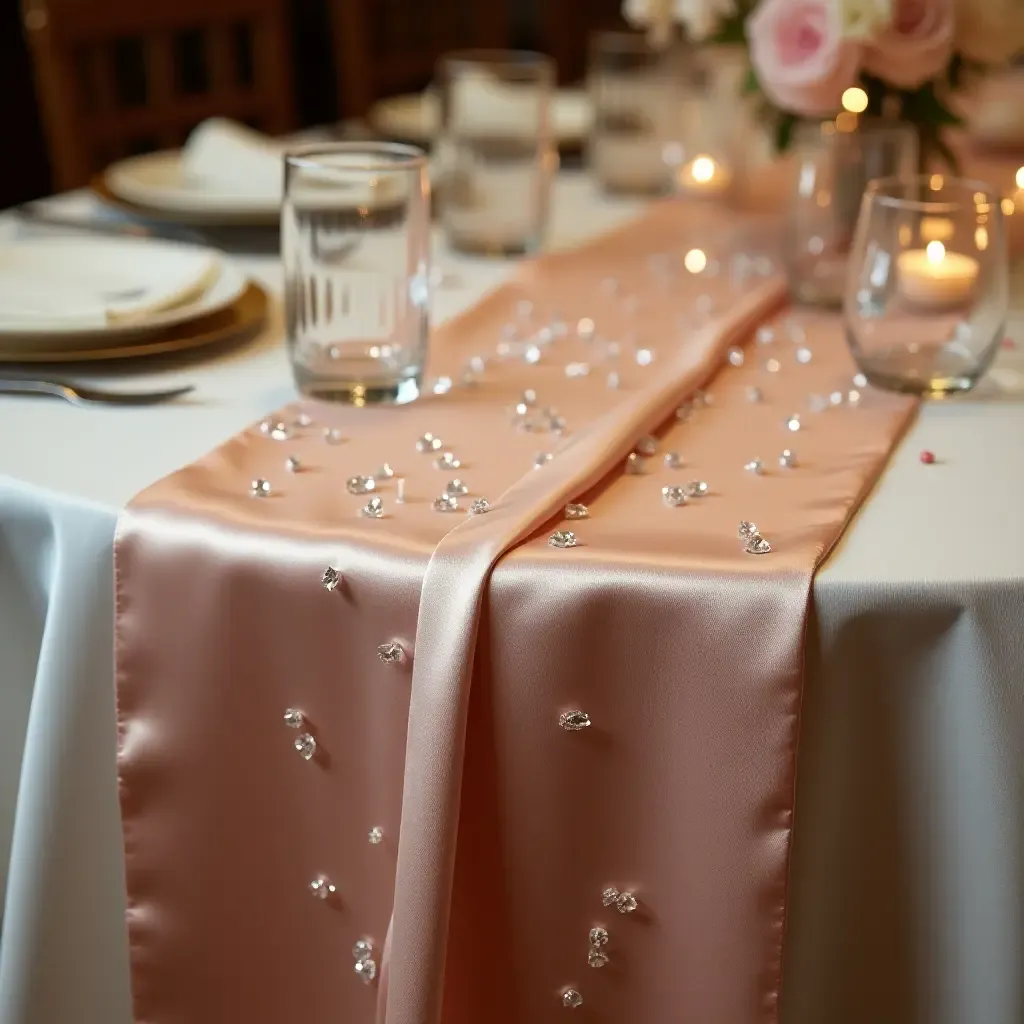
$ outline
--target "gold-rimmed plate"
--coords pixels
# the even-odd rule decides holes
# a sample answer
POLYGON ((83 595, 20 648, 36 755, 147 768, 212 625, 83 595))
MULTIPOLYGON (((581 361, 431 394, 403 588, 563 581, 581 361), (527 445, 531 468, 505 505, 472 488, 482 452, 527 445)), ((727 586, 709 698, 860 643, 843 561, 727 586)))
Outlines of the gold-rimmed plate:
POLYGON ((49 348, 41 341, 33 347, 22 347, 12 350, 0 349, 0 363, 70 363, 133 359, 181 352, 235 340, 255 334, 266 320, 269 308, 269 297, 259 285, 250 281, 246 289, 233 304, 218 311, 183 324, 168 327, 135 339, 89 348, 49 348))

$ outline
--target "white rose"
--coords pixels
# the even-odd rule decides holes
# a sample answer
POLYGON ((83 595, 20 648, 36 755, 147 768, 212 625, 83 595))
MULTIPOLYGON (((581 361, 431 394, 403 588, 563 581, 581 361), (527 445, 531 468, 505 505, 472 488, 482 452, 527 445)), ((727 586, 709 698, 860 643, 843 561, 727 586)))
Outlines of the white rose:
POLYGON ((955 49, 968 59, 987 64, 1000 64, 1024 50, 1024 4, 1019 0, 956 0, 955 7, 956 28, 955 49))
POLYGON ((849 39, 865 39, 870 38, 890 25, 893 17, 893 0, 837 0, 840 12, 843 37, 849 39))
POLYGON ((665 26, 674 22, 685 28, 689 37, 697 41, 703 41, 715 33, 723 20, 735 14, 735 0, 624 0, 623 13, 627 21, 637 26, 665 26))

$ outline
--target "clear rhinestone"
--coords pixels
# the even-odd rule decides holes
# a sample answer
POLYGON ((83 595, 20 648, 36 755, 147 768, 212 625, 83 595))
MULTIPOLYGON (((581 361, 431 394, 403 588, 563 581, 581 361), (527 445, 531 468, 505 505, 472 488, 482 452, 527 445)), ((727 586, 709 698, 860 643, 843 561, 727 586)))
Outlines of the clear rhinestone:
POLYGON ((441 395, 449 393, 453 386, 453 379, 447 376, 440 376, 434 383, 432 389, 433 393, 437 395, 441 395))
POLYGON ((486 368, 486 361, 484 357, 477 355, 470 358, 466 367, 468 372, 475 375, 480 375, 484 373, 486 368))
POLYGON ((328 350, 328 357, 332 360, 339 360, 342 356, 342 351, 340 347, 336 345, 331 345, 328 350))
POLYGON ((525 299, 517 301, 515 309, 517 316, 524 319, 527 319, 533 315, 534 305, 532 301, 525 299))
POLYGON ((459 458, 455 456, 453 452, 447 451, 435 459, 435 468, 443 470, 461 468, 461 462, 459 458))
POLYGON ((571 531, 555 531, 549 538, 548 542, 550 546, 562 549, 578 546, 578 541, 576 535, 571 531))
POLYGON ((620 386, 620 376, 618 372, 613 371, 608 374, 606 381, 606 385, 608 389, 618 389, 620 386))
POLYGON ((828 408, 829 402, 825 396, 818 394, 811 394, 808 399, 808 407, 812 413, 819 413, 824 411, 828 408))
POLYGON ((861 397, 860 390, 852 389, 847 392, 847 400, 848 404, 855 405, 859 404, 861 397))
POLYGON ((516 417, 525 417, 529 415, 530 408, 525 402, 520 402, 515 406, 514 411, 516 417))
POLYGON ((599 948, 608 944, 609 940, 609 935, 606 929, 600 926, 597 926, 590 929, 588 940, 591 946, 599 948))
POLYGON ((659 443, 657 438, 650 435, 646 435, 638 440, 635 446, 635 451, 640 455, 646 457, 652 456, 657 453, 659 443))
POLYGON ((604 890, 602 894, 602 904, 606 907, 615 906, 620 894, 616 887, 609 887, 604 890))
POLYGON ((392 641, 378 646, 377 651, 378 657, 382 663, 392 665, 402 663, 405 659, 405 651, 402 645, 396 641, 392 641))
POLYGON ((458 511, 459 507, 458 498, 454 495, 450 494, 446 492, 435 499, 432 503, 432 510, 445 513, 450 513, 458 511))
POLYGON ((276 422, 271 427, 269 434, 272 439, 280 441, 288 440, 291 436, 291 431, 285 422, 276 422))
POLYGON ((780 466, 784 468, 794 468, 798 465, 797 456, 791 449, 784 449, 780 456, 779 461, 780 466))
POLYGON ((300 460, 295 456, 289 456, 285 462, 285 467, 287 471, 294 473, 299 472, 302 468, 300 460))
POLYGON ((396 483, 396 502, 399 504, 404 504, 405 500, 405 478, 397 478, 396 483))
POLYGON ((576 330, 577 336, 582 340, 587 341, 591 340, 595 334, 595 324, 592 319, 585 317, 578 320, 576 330))
POLYGON ((695 302, 695 309, 699 315, 706 316, 712 313, 714 309, 714 301, 710 295, 706 294, 699 295, 695 302))
POLYGON ((802 426, 800 414, 793 413, 785 422, 785 428, 792 432, 798 432, 802 426))
POLYGON ((522 403, 527 406, 532 406, 536 404, 538 399, 536 391, 533 389, 528 389, 523 392, 521 400, 522 403))
POLYGON ((468 487, 460 478, 455 478, 448 482, 445 488, 445 493, 452 496, 464 495, 468 493, 468 487))
POLYGON ((272 428, 272 421, 268 420, 263 420, 260 424, 259 429, 261 434, 269 435, 270 431, 272 428))
POLYGON ((694 394, 692 402, 695 409, 699 409, 713 405, 713 396, 704 390, 699 388, 694 394))
POLYGON ((806 365, 806 364, 810 363, 813 357, 812 352, 810 349, 804 346, 801 346, 796 349, 795 356, 798 363, 806 365))
POLYGON ((305 720, 302 711, 294 708, 287 708, 284 714, 284 723, 290 728, 298 729, 302 727, 305 720))
POLYGON ((553 433, 559 436, 563 434, 566 428, 567 424, 566 420, 561 415, 550 415, 548 422, 548 430, 553 433))
POLYGON ((844 401, 844 394, 840 391, 833 391, 829 396, 829 401, 830 405, 837 407, 842 405, 844 401))
POLYGON ((756 341, 759 345, 765 345, 773 343, 775 339, 775 330, 770 326, 764 325, 759 327, 755 335, 756 341))
POLYGON ((374 477, 358 475, 352 477, 347 480, 346 485, 348 492, 354 495, 360 495, 373 492, 376 488, 376 482, 374 477))
POLYGON ((632 893, 626 892, 621 892, 615 900, 615 908, 621 914, 627 914, 635 912, 638 908, 638 901, 632 893))
POLYGON ((635 360, 638 366, 648 366, 654 361, 654 351, 648 348, 638 348, 635 354, 635 360))
POLYGON ((806 334, 804 330, 799 324, 789 319, 784 325, 786 330, 787 336, 790 341, 795 344, 802 344, 806 337, 806 334))
POLYGON ((685 402, 676 408, 675 414, 676 419, 683 423, 689 420, 692 414, 692 403, 688 402, 685 402))
POLYGON ((423 434, 416 442, 416 450, 421 453, 430 453, 438 450, 443 447, 443 441, 432 434, 428 432, 423 434))
POLYGON ((634 452, 628 455, 625 464, 625 473, 628 475, 641 475, 644 467, 644 459, 634 452))
POLYGON ((709 486, 706 481, 699 480, 687 481, 684 487, 684 491, 687 497, 692 498, 697 498, 706 496, 709 492, 709 486))
POLYGON ((323 434, 324 440, 329 444, 340 444, 343 440, 343 436, 340 428, 334 427, 329 428, 325 428, 323 434))
POLYGON ((524 361, 528 364, 534 365, 540 362, 542 355, 540 347, 534 344, 527 346, 524 352, 524 361))
POLYGON ((565 1008, 576 1009, 583 1005, 583 997, 576 989, 565 989, 562 994, 562 1003, 565 1008))
POLYGON ((564 514, 567 520, 577 520, 589 518, 589 509, 584 503, 570 503, 566 505, 564 514))
POLYGON ((685 464, 681 456, 678 452, 670 452, 665 454, 664 461, 666 468, 673 469, 679 469, 685 464))
POLYGON ((588 963, 591 968, 600 968, 606 965, 609 961, 609 957, 602 949, 592 948, 588 951, 588 963))
POLYGON ((373 477, 376 479, 390 479, 395 476, 395 472, 393 468, 389 463, 385 462, 376 472, 373 477))
POLYGON ((738 529, 738 536, 742 539, 746 539, 757 534, 757 527, 753 522, 747 521, 740 521, 738 529))
POLYGON ((360 960, 355 963, 354 968, 356 974, 365 984, 369 985, 375 980, 377 969, 377 965, 375 960, 371 958, 366 958, 360 960))
POLYGON ((559 726, 566 731, 580 731, 590 727, 592 723, 587 713, 580 710, 570 710, 560 714, 559 719, 559 726))
POLYGON ((533 463, 534 468, 537 469, 541 468, 551 462, 554 456, 550 453, 539 453, 534 456, 533 463))
POLYGON ((770 373, 778 373, 781 368, 781 364, 777 358, 768 358, 764 364, 764 368, 770 373))
POLYGON ((742 367, 745 361, 745 354, 742 348, 735 346, 728 350, 728 362, 735 367, 742 367))
POLYGON ((746 397, 748 402, 753 403, 760 403, 763 399, 763 393, 761 388, 754 386, 749 386, 746 391, 746 397))
POLYGON ((382 843, 383 839, 383 830, 379 826, 375 826, 369 830, 368 836, 368 840, 371 845, 378 845, 382 843))
POLYGON ((295 420, 295 425, 301 428, 307 428, 312 425, 312 418, 306 413, 300 413, 295 420))
POLYGON ((384 514, 382 500, 380 497, 373 497, 361 510, 361 514, 365 517, 378 519, 383 517, 384 514))
POLYGON ((491 511, 491 507, 488 501, 483 498, 478 498, 473 501, 469 507, 469 515, 475 515, 484 514, 491 511))
POLYGON ((565 370, 565 375, 569 378, 578 378, 588 376, 591 371, 591 367, 589 363, 583 362, 573 362, 566 365, 565 370))
POLYGON ((250 484, 250 496, 260 498, 270 496, 272 491, 272 487, 269 481, 265 479, 258 478, 252 480, 250 484))
POLYGON ((866 377, 863 373, 856 373, 852 380, 856 388, 863 388, 868 385, 868 381, 866 377))
POLYGON ((756 554, 768 554, 771 550, 771 546, 765 539, 758 534, 752 536, 747 538, 744 549, 747 553, 756 554))
POLYGON ((353 958, 357 961, 366 959, 372 956, 373 952, 373 946, 371 941, 367 939, 360 939, 354 945, 352 949, 353 958))
POLYGON ((338 569, 332 566, 328 566, 322 575, 321 582, 325 590, 332 592, 337 588, 342 579, 342 574, 338 569))
POLYGON ((308 761, 315 755, 317 745, 316 740, 310 733, 301 733, 294 741, 295 748, 302 757, 308 761))
POLYGON ((319 876, 310 882, 308 887, 311 894, 316 898, 322 900, 327 900, 330 896, 336 892, 336 888, 326 877, 319 876))
POLYGON ((764 465, 761 459, 753 459, 745 464, 744 469, 747 471, 756 475, 762 475, 764 472, 764 465))
POLYGON ((686 503, 687 496, 683 487, 679 486, 664 486, 661 491, 664 503, 671 507, 679 507, 686 503))

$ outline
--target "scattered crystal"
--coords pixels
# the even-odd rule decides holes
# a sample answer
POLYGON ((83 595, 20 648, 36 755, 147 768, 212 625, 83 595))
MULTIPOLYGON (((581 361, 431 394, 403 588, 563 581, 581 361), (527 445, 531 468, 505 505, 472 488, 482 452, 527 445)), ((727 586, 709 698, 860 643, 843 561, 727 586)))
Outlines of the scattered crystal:
POLYGON ((792 432, 796 432, 800 431, 802 426, 800 414, 793 413, 785 422, 786 429, 792 432))
POLYGON ((628 455, 625 464, 625 473, 628 475, 640 475, 643 471, 643 459, 634 452, 628 455))
POLYGON ((832 391, 829 396, 829 403, 833 406, 837 407, 842 405, 844 401, 844 394, 840 391, 832 391))
POLYGON ((527 299, 521 299, 516 304, 516 315, 525 319, 531 317, 534 309, 533 302, 527 299))
POLYGON ((400 663, 405 660, 405 651, 402 645, 398 641, 393 641, 379 645, 376 651, 381 662, 391 665, 400 663))
POLYGON ((517 417, 525 417, 529 415, 530 408, 525 402, 519 402, 515 407, 514 412, 517 417))
POLYGON ((868 381, 866 377, 863 373, 856 373, 852 380, 854 385, 859 388, 863 388, 868 385, 868 381))
POLYGON ((272 491, 272 487, 269 481, 265 479, 258 478, 252 480, 250 486, 250 496, 260 498, 269 496, 272 491))
POLYGON ((338 444, 342 442, 343 436, 340 428, 334 427, 324 428, 323 436, 325 441, 330 444, 338 444))
POLYGON ((562 713, 559 718, 559 724, 562 729, 566 731, 579 731, 591 727, 591 720, 586 712, 578 710, 571 710, 562 713))
POLYGON ((384 514, 382 500, 380 497, 373 497, 361 510, 361 514, 365 517, 378 519, 383 517, 384 514))
POLYGON ((536 345, 528 345, 524 352, 524 361, 529 364, 534 365, 540 362, 542 355, 541 349, 536 345))
POLYGON ((829 402, 825 396, 818 394, 811 394, 808 399, 808 406, 811 412, 815 413, 819 413, 824 411, 828 408, 829 402))
POLYGON ((753 522, 747 521, 740 521, 738 529, 738 536, 742 539, 746 539, 757 534, 757 527, 753 522))
POLYGON ((288 440, 291 436, 291 431, 285 422, 275 422, 272 426, 269 432, 271 438, 280 441, 288 440))
POLYGON ((791 449, 784 449, 781 454, 779 460, 780 466, 784 468, 793 468, 798 465, 797 456, 791 449))
POLYGON ((665 454, 664 461, 666 468, 673 469, 679 469, 685 464, 681 456, 678 452, 670 452, 665 454))
POLYGON ((606 381, 606 386, 610 389, 618 389, 620 386, 620 376, 618 372, 613 371, 608 374, 606 381))
POLYGON ((847 400, 848 404, 855 405, 859 404, 861 397, 860 391, 856 389, 850 389, 847 394, 847 400))
POLYGON ((263 420, 260 424, 259 429, 261 433, 268 436, 272 428, 272 421, 268 420, 263 420))
POLYGON ((302 469, 300 460, 295 456, 290 456, 286 459, 285 464, 286 470, 293 473, 299 472, 302 469))
POLYGON ((523 392, 521 402, 528 406, 534 406, 537 402, 537 392, 533 389, 528 389, 523 392))
POLYGON ((804 329, 794 321, 788 320, 785 325, 787 335, 790 341, 795 344, 801 344, 805 339, 806 335, 804 329))
POLYGON ((376 482, 373 477, 358 475, 348 479, 346 485, 348 492, 354 495, 360 495, 369 493, 374 491, 376 487, 376 482))
POLYGON ((372 956, 373 950, 373 946, 369 939, 360 939, 354 945, 352 951, 353 958, 357 961, 366 959, 372 956))
POLYGON ((763 393, 761 388, 754 386, 749 386, 746 391, 746 397, 748 402, 753 403, 760 403, 763 399, 763 393))
POLYGON ((324 589, 330 592, 334 591, 340 583, 342 578, 341 572, 336 568, 332 566, 328 566, 322 575, 321 580, 324 589))
POLYGON ((778 359, 774 358, 770 358, 766 360, 764 365, 766 370, 770 373, 775 373, 779 372, 781 365, 778 359))
POLYGON ((761 459, 753 459, 745 464, 744 469, 747 471, 756 475, 762 475, 764 472, 764 466, 761 459))
POLYGON ((535 469, 541 468, 551 461, 554 456, 550 453, 538 453, 533 460, 533 465, 535 469))
POLYGON ((651 435, 645 435, 636 442, 635 448, 635 452, 644 457, 650 457, 657 453, 659 443, 658 439, 651 435))
POLYGON ((728 360, 730 364, 735 367, 739 367, 743 366, 745 359, 745 354, 742 348, 735 346, 728 350, 728 360))
POLYGON ((447 483, 445 489, 445 493, 451 496, 456 496, 468 494, 468 487, 460 478, 455 478, 447 483))
POLYGON ((469 515, 475 515, 484 514, 491 511, 491 507, 488 501, 483 498, 478 498, 473 501, 469 507, 469 515))
POLYGON ((371 958, 366 958, 356 961, 354 966, 354 970, 358 977, 367 985, 371 984, 375 979, 377 970, 377 965, 375 960, 371 958))
POLYGON ((759 345, 765 345, 773 343, 775 339, 775 330, 770 326, 764 325, 759 327, 755 335, 756 341, 759 345))
POLYGON ((445 376, 440 376, 434 383, 432 388, 433 394, 440 395, 446 394, 451 391, 453 384, 452 378, 445 376))
POLYGON ((574 547, 578 545, 578 541, 576 535, 571 531, 555 531, 549 538, 548 542, 550 546, 561 549, 574 547))
POLYGON ((305 720, 304 715, 302 711, 294 708, 287 708, 284 714, 284 723, 290 728, 301 728, 305 720))
POLYGON ((613 887, 609 887, 604 890, 602 894, 602 904, 606 907, 614 906, 620 894, 617 888, 613 887))
POLYGON ((461 461, 451 451, 446 451, 436 458, 434 463, 435 467, 442 470, 451 469, 456 469, 461 468, 461 461))
POLYGON ((432 510, 437 512, 450 513, 458 511, 459 507, 458 498, 453 494, 445 493, 435 498, 432 504, 432 510))
POLYGON ((685 402, 678 406, 675 412, 676 419, 681 422, 685 422, 690 419, 693 407, 691 402, 685 402))
POLYGON ((702 389, 698 389, 694 394, 693 399, 693 408, 700 409, 709 406, 713 404, 713 396, 702 389))
POLYGON ((341 346, 333 345, 328 348, 328 357, 332 360, 339 360, 342 356, 342 351, 340 347, 341 346))
POLYGON ((300 413, 295 420, 295 425, 301 428, 306 428, 312 425, 312 418, 306 413, 300 413))
POLYGON ((589 510, 586 504, 580 503, 568 503, 565 508, 565 518, 568 520, 577 520, 589 518, 589 510))
POLYGON ((565 989, 562 994, 562 1003, 564 1007, 574 1009, 579 1008, 583 1003, 583 997, 576 989, 565 989))
POLYGON ((796 349, 795 356, 798 363, 807 364, 811 362, 812 358, 812 353, 810 349, 805 346, 801 346, 796 349))
POLYGON ((664 486, 661 491, 664 503, 671 507, 679 507, 686 503, 687 499, 686 493, 683 487, 679 486, 664 486))
POLYGON ((566 376, 570 378, 578 378, 588 376, 591 371, 591 367, 589 363, 583 362, 573 362, 566 365, 565 370, 566 376))
POLYGON ((474 374, 481 374, 485 372, 486 364, 486 360, 480 355, 472 356, 467 364, 468 371, 474 374))
POLYGON ((632 913, 638 909, 638 901, 632 893, 625 892, 620 894, 615 902, 615 907, 620 914, 627 914, 632 913))
POLYGON ((654 354, 652 350, 647 348, 641 348, 636 350, 635 357, 636 363, 641 366, 647 366, 651 364, 654 358, 654 354))
POLYGON ((385 462, 376 472, 373 477, 376 479, 392 479, 395 475, 395 471, 389 463, 385 462))
POLYGON ((698 314, 705 316, 711 314, 714 309, 714 302, 711 296, 707 294, 703 294, 698 296, 695 302, 695 307, 698 314))
POLYGON ((396 483, 396 502, 399 504, 404 504, 405 500, 405 478, 397 478, 396 483))
POLYGON ((336 892, 336 887, 326 878, 322 876, 318 876, 309 883, 309 892, 316 898, 322 900, 327 900, 330 896, 336 892))
POLYGON ((591 968, 600 968, 606 965, 609 961, 609 957, 602 949, 592 948, 588 951, 588 963, 591 968))
POLYGON ((584 317, 578 321, 576 329, 577 336, 582 340, 587 341, 593 339, 595 332, 595 325, 592 319, 584 317))
POLYGON ((316 740, 310 733, 302 733, 294 740, 294 747, 303 758, 308 761, 315 755, 317 745, 316 740))
POLYGON ((747 539, 744 550, 748 553, 755 554, 768 554, 771 550, 771 546, 765 539, 758 534, 755 534, 747 539))
POLYGON ((588 940, 590 945, 599 948, 608 944, 609 940, 609 935, 606 929, 600 926, 597 926, 590 929, 588 940))
POLYGON ((378 845, 382 843, 383 839, 383 830, 378 826, 374 826, 369 831, 368 836, 368 840, 371 845, 378 845))
POLYGON ((709 492, 709 486, 706 481, 698 480, 693 480, 687 482, 684 486, 684 492, 688 498, 697 498, 706 496, 709 492))
POLYGON ((443 447, 443 441, 429 432, 422 435, 416 442, 416 450, 421 453, 428 453, 436 451, 443 447))

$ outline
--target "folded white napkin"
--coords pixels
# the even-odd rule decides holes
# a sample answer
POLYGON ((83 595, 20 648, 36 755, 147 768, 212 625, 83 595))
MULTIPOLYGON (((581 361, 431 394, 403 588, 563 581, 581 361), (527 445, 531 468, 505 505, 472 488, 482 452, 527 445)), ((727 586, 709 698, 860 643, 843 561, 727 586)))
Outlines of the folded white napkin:
POLYGON ((198 184, 207 183, 218 188, 227 188, 248 195, 281 197, 283 184, 283 156, 287 147, 237 122, 222 118, 213 118, 201 123, 190 135, 181 153, 182 170, 186 178, 198 184))

